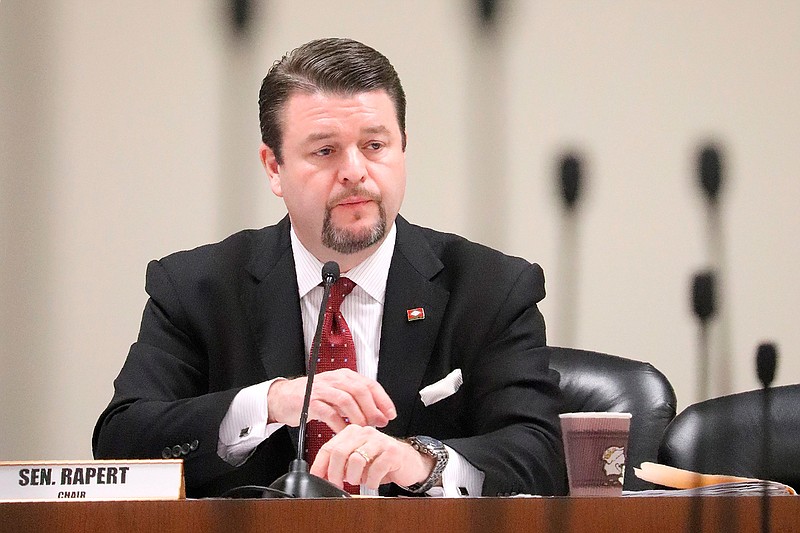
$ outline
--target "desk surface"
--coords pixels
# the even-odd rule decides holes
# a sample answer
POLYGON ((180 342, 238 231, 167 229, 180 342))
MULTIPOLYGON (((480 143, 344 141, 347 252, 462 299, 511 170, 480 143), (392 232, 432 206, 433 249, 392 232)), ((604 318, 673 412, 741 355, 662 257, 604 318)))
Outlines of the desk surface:
MULTIPOLYGON (((760 532, 761 497, 707 497, 695 500, 682 497, 663 498, 495 498, 449 499, 417 498, 330 500, 217 500, 27 503, 0 503, 0 533, 33 531, 64 532, 222 532, 243 533, 273 531, 356 532, 401 531, 405 533, 458 531, 463 532, 538 531, 550 533, 588 531, 595 533, 689 532, 688 522, 693 513, 699 511, 701 527, 692 532, 760 532)), ((800 532, 800 497, 787 496, 770 498, 771 531, 784 533, 800 532)))

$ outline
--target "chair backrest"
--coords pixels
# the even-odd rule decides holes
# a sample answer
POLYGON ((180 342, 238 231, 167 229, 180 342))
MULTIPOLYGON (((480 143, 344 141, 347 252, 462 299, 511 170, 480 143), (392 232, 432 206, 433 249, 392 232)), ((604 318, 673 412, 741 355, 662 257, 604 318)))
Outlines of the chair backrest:
POLYGON ((771 388, 770 395, 769 433, 771 442, 769 457, 770 472, 765 476, 763 472, 764 391, 757 390, 710 399, 689 406, 676 417, 666 430, 659 451, 659 461, 664 464, 705 473, 724 474, 758 478, 765 477, 784 483, 796 489, 800 488, 800 384, 771 388))
POLYGON ((559 347, 552 347, 550 367, 561 374, 560 385, 564 399, 563 412, 590 412, 594 411, 627 412, 632 414, 629 442, 626 464, 628 472, 625 476, 624 485, 625 490, 641 490, 650 489, 654 486, 633 476, 632 468, 646 461, 656 461, 659 447, 664 430, 676 413, 676 396, 670 383, 664 375, 649 363, 591 351, 559 347))

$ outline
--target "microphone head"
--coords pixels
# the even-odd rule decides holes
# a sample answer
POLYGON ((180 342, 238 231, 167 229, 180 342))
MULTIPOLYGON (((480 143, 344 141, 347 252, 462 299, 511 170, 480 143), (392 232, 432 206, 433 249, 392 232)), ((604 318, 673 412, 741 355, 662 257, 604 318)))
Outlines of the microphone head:
POLYGON ((776 346, 772 343, 763 343, 758 346, 756 358, 757 375, 759 380, 765 388, 770 386, 775 376, 777 361, 777 351, 776 346))
POLYGON ((481 23, 488 27, 490 25, 494 22, 497 9, 497 0, 477 0, 478 13, 481 23))
POLYGON ((715 203, 718 199, 722 183, 722 164, 720 151, 718 147, 712 144, 708 144, 701 148, 698 160, 698 171, 701 186, 707 198, 710 202, 715 203))
POLYGON ((340 268, 337 262, 333 261, 328 261, 323 265, 322 270, 322 276, 323 282, 328 283, 332 283, 336 281, 340 276, 340 268))
POLYGON ((570 153, 562 157, 559 170, 562 198, 567 209, 570 210, 574 208, 579 197, 582 179, 581 160, 577 155, 570 153))
POLYGON ((714 315, 715 311, 715 276, 713 271, 704 271, 696 274, 693 281, 692 290, 692 300, 693 310, 696 316, 702 321, 706 321, 714 315))
POLYGON ((229 2, 231 23, 232 22, 234 30, 238 37, 245 34, 253 18, 253 6, 251 0, 230 0, 229 2))

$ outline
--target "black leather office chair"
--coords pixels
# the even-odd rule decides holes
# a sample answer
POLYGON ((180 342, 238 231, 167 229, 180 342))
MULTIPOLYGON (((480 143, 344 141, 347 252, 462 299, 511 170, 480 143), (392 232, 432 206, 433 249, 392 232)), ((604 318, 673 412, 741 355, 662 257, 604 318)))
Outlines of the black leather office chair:
MULTIPOLYGON (((723 474, 762 478, 763 439, 763 390, 755 390, 747 392, 715 398, 691 405, 679 414, 666 429, 659 451, 659 461, 663 464, 706 473, 723 474)), ((771 388, 771 413, 770 420, 771 442, 769 462, 771 466, 769 475, 765 477, 784 483, 796 489, 800 488, 800 384, 771 388)))
POLYGON ((561 376, 560 385, 565 401, 563 412, 590 412, 595 411, 628 412, 632 414, 628 452, 626 463, 628 471, 625 476, 624 490, 642 490, 654 488, 652 484, 636 478, 631 470, 647 460, 655 463, 664 429, 676 414, 676 397, 673 389, 667 378, 651 364, 597 352, 552 346, 550 367, 558 371, 561 376))

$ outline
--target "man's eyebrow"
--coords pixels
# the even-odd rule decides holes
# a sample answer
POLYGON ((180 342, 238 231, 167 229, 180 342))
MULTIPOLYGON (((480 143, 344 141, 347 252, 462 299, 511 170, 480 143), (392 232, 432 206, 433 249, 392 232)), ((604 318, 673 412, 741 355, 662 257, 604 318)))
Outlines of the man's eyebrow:
POLYGON ((371 134, 386 134, 390 133, 389 129, 382 125, 374 126, 361 129, 362 133, 371 134))
MULTIPOLYGON (((311 133, 304 139, 304 143, 312 143, 333 138, 335 138, 338 134, 332 131, 317 132, 311 133)), ((390 130, 386 127, 382 125, 375 126, 371 126, 360 129, 362 134, 373 135, 385 135, 390 133, 390 130)))
POLYGON ((326 140, 334 137, 337 135, 333 132, 315 132, 317 133, 312 133, 307 136, 304 141, 306 143, 311 143, 322 140, 326 140))

